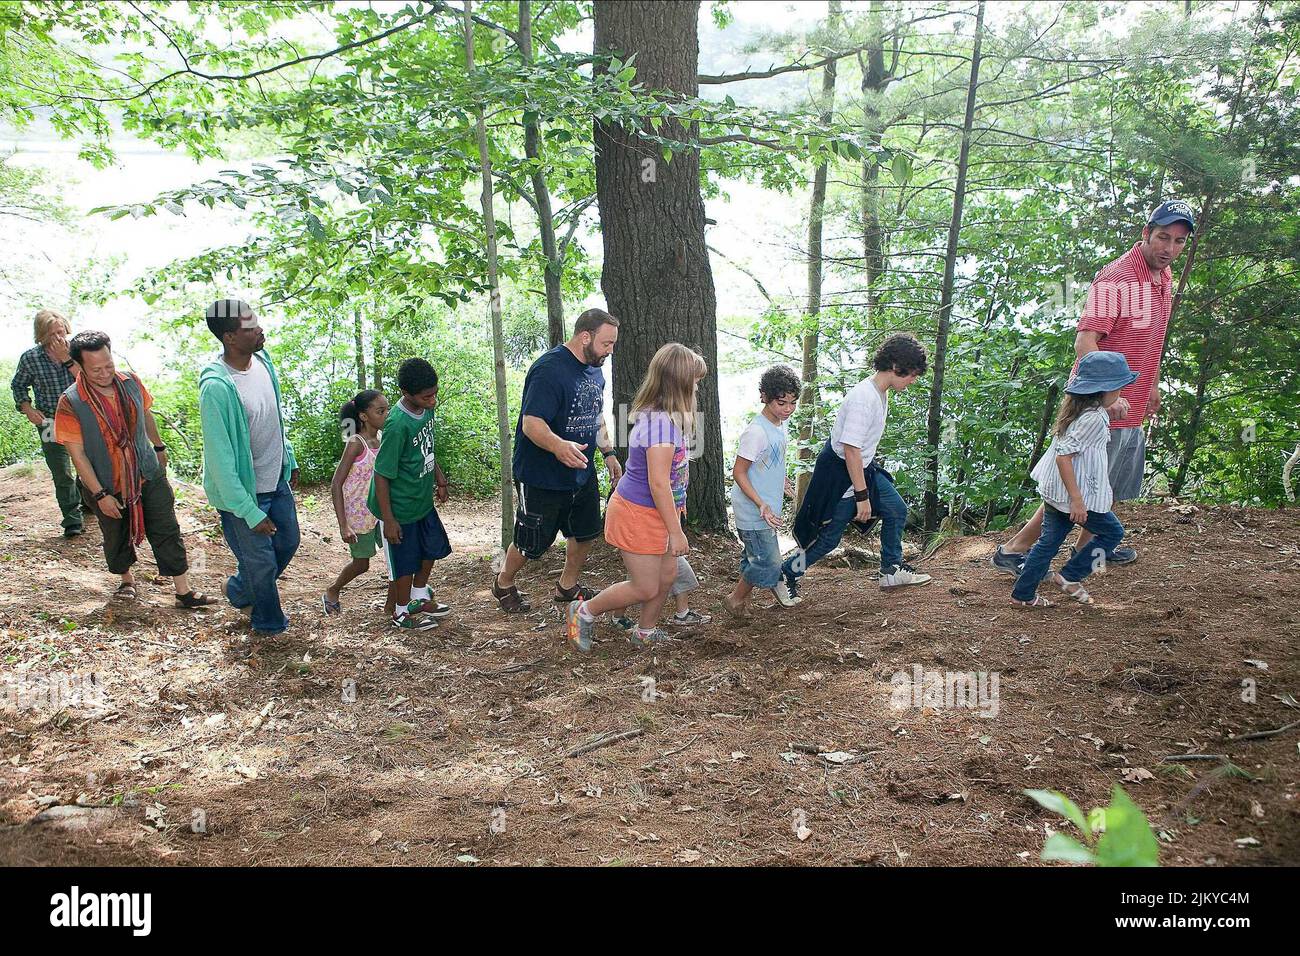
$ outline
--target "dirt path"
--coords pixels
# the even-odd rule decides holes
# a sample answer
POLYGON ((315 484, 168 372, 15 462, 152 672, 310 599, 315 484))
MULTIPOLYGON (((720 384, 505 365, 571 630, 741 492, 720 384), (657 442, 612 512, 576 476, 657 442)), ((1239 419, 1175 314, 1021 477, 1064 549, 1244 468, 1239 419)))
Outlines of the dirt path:
MULTIPOLYGON (((862 563, 832 559, 809 575, 799 610, 764 607, 743 627, 726 622, 718 600, 734 574, 737 546, 727 537, 694 539, 693 563, 704 584, 695 605, 716 619, 651 655, 604 627, 589 658, 567 650, 547 598, 561 558, 553 552, 523 584, 545 608, 515 619, 498 614, 487 590, 497 519, 493 505, 453 503, 443 515, 457 553, 435 576, 435 594, 456 609, 439 630, 411 636, 386 629, 369 605, 383 596, 377 574, 345 592, 343 618, 323 620, 318 591, 344 561, 325 492, 302 498, 303 546, 282 585, 295 626, 281 639, 253 641, 233 610, 197 616, 171 610, 166 583, 148 584, 133 611, 106 604, 114 579, 103 570, 97 531, 64 543, 45 474, 20 468, 0 474, 4 585, 0 594, 0 760, 0 864, 384 864, 461 863, 532 864, 1034 864, 1054 818, 1020 794, 1023 787, 1059 788, 1087 807, 1103 803, 1120 780, 1162 833, 1162 862, 1187 865, 1300 863, 1300 727, 1258 742, 1225 742, 1226 736, 1279 727, 1299 718, 1300 676, 1300 522, 1296 512, 1144 506, 1120 512, 1143 558, 1095 579, 1096 607, 1029 612, 1008 605, 1009 581, 986 565, 993 537, 951 540, 925 565, 933 584, 883 595, 862 563), (921 671, 997 673, 996 717, 967 707, 891 707, 892 677, 921 671), (104 697, 64 707, 18 694, 54 674, 94 675, 104 697), (1164 754, 1230 753, 1236 772, 1216 762, 1161 763, 1164 754), (56 823, 28 823, 44 805, 93 805, 56 823), (574 757, 565 754, 608 732, 638 734, 574 757)), ((198 586, 213 592, 234 564, 196 488, 180 495, 198 586)), ((594 555, 593 584, 617 580, 618 555, 602 545, 594 555)))

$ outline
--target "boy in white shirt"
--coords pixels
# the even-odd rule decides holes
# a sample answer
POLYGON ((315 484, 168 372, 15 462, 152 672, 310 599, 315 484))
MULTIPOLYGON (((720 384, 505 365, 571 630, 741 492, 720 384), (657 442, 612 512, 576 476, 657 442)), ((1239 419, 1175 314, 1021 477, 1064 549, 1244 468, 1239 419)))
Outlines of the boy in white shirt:
POLYGON ((864 524, 874 517, 881 520, 881 558, 880 587, 884 589, 930 582, 931 576, 917 572, 902 560, 902 538, 908 509, 893 485, 892 477, 876 460, 876 450, 887 420, 888 392, 904 390, 926 371, 927 355, 921 343, 911 333, 896 333, 886 338, 874 357, 875 374, 852 388, 838 411, 834 428, 815 465, 813 476, 794 524, 794 536, 802 547, 782 564, 782 577, 791 595, 797 597, 798 580, 808 568, 837 547, 850 520, 864 524))
POLYGON ((748 600, 754 588, 772 589, 782 606, 794 606, 800 599, 791 596, 781 576, 781 554, 777 536, 787 480, 786 453, 788 442, 786 423, 796 408, 801 384, 793 370, 785 365, 777 365, 764 372, 759 383, 760 397, 763 407, 742 433, 734 466, 731 499, 737 532, 744 549, 740 564, 741 576, 730 595, 724 596, 724 604, 733 615, 740 618, 748 617, 748 600))

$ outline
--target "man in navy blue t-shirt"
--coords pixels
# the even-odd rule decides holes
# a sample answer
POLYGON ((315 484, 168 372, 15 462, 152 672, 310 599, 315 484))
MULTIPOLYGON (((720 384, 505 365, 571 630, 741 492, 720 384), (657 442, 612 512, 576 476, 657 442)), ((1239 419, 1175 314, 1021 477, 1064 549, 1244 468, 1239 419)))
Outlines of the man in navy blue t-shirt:
POLYGON ((603 418, 604 376, 600 368, 616 346, 619 320, 600 309, 589 309, 577 318, 571 340, 544 353, 531 366, 525 379, 521 411, 516 429, 512 464, 516 495, 514 541, 507 551, 503 568, 493 581, 492 592, 507 613, 529 611, 530 606, 513 582, 526 560, 541 558, 560 532, 566 537, 566 562, 555 592, 554 602, 565 604, 577 598, 590 599, 597 592, 577 582, 586 558, 603 527, 595 462, 597 448, 606 465, 612 483, 616 484, 623 473, 603 418))

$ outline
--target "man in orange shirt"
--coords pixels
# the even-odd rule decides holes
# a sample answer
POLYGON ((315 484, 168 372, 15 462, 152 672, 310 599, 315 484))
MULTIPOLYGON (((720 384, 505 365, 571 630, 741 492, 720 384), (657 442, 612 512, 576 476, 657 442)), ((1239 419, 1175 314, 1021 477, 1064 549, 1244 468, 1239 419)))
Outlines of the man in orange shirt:
POLYGON ((85 330, 69 341, 70 358, 81 368, 76 381, 60 396, 55 413, 55 439, 67 449, 77 472, 86 508, 97 514, 109 570, 122 578, 115 597, 129 601, 138 597, 131 569, 137 559, 135 548, 147 537, 162 575, 173 577, 178 608, 193 609, 213 604, 216 600, 189 587, 188 562, 175 513, 174 497, 166 475, 166 451, 151 411, 152 397, 137 376, 115 371, 108 335, 85 330))

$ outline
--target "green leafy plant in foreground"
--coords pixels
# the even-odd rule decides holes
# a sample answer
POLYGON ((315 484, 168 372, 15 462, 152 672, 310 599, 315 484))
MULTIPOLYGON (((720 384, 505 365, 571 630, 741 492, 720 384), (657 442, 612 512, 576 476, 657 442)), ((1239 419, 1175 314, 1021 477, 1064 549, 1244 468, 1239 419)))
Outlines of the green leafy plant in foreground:
POLYGON ((1083 862, 1106 867, 1159 866, 1158 843, 1142 810, 1134 803, 1121 786, 1114 785, 1109 806, 1094 808, 1085 816, 1076 804, 1059 791, 1026 789, 1024 793, 1042 806, 1063 816, 1077 827, 1084 837, 1084 843, 1065 833, 1054 833, 1045 843, 1040 858, 1045 861, 1083 862))

